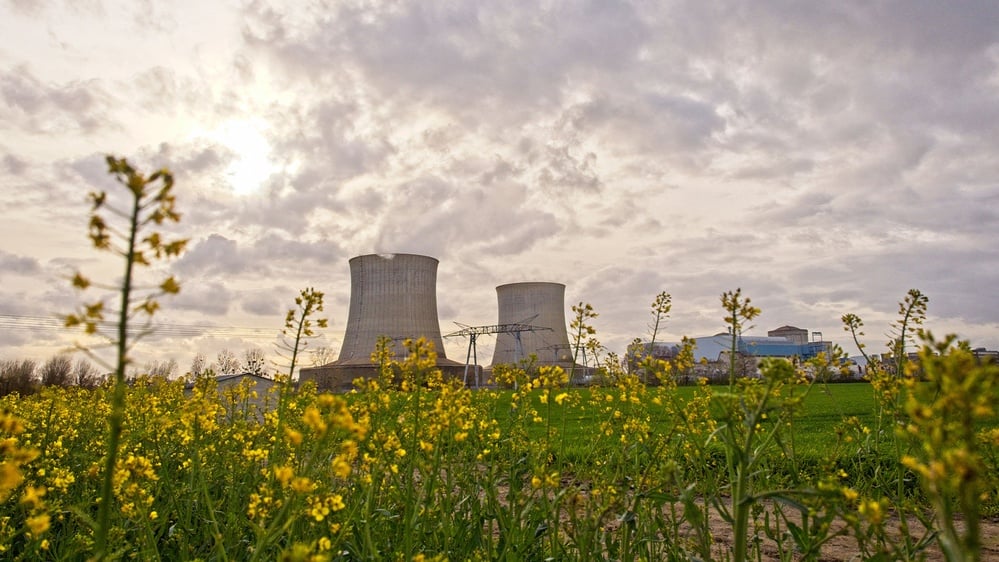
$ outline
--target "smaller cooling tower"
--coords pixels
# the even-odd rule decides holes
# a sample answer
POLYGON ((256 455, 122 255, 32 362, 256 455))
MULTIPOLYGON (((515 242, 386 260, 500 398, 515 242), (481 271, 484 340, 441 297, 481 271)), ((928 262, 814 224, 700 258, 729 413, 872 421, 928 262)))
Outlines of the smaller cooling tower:
POLYGON ((371 362, 371 356, 381 336, 393 339, 396 358, 400 359, 405 355, 404 340, 422 337, 433 343, 438 359, 437 366, 450 375, 463 372, 463 365, 446 358, 437 312, 436 286, 437 258, 408 254, 372 254, 352 258, 349 262, 351 277, 351 292, 348 318, 342 347, 337 361, 320 367, 301 370, 300 380, 314 380, 320 389, 348 390, 354 378, 375 376, 375 367, 371 362))
POLYGON ((501 333, 497 335, 492 365, 514 363, 535 354, 538 365, 559 365, 568 370, 572 364, 572 353, 567 334, 564 301, 565 285, 551 282, 524 282, 501 285, 496 288, 498 300, 498 324, 523 323, 546 329, 520 332, 519 346, 515 333, 501 333))

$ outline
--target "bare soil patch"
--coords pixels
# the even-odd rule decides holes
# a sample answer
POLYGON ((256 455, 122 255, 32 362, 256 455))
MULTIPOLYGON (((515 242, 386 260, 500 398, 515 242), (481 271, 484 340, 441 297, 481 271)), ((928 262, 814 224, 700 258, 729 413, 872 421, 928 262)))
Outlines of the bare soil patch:
MULTIPOLYGON (((823 545, 819 560, 824 562, 862 561, 856 539, 851 536, 838 536, 823 545)), ((999 518, 981 521, 981 536, 982 540, 981 561, 999 561, 999 518)), ((734 541, 731 525, 722 519, 716 512, 712 510, 710 520, 712 535, 720 557, 722 552, 728 552, 734 541)), ((761 547, 764 560, 779 560, 779 551, 777 545, 770 539, 763 537, 761 547)), ((933 562, 946 560, 938 544, 935 540, 926 551, 926 560, 933 562)), ((920 537, 925 533, 925 529, 917 520, 910 520, 909 525, 910 535, 920 537)), ((900 536, 899 521, 897 517, 887 519, 886 528, 896 536, 900 536)), ((793 546, 785 544, 785 550, 793 546)))

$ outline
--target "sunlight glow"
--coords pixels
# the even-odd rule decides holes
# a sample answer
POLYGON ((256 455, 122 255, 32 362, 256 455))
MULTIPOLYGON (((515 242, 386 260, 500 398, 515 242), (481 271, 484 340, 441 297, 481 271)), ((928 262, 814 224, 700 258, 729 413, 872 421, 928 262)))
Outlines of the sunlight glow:
POLYGON ((233 153, 233 160, 225 170, 225 178, 236 194, 245 195, 257 192, 278 168, 271 158, 272 150, 270 145, 263 133, 267 126, 258 121, 242 120, 227 122, 207 135, 211 139, 223 145, 233 153))

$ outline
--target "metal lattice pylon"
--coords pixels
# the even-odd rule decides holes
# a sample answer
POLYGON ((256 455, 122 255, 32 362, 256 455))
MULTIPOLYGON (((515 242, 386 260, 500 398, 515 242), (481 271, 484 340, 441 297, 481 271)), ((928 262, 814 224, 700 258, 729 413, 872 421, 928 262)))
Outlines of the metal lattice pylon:
POLYGON ((464 384, 468 386, 468 373, 470 365, 476 366, 475 388, 479 388, 476 341, 478 336, 484 334, 512 333, 516 342, 516 354, 518 361, 523 358, 523 348, 520 336, 521 332, 551 331, 551 328, 536 326, 528 324, 535 317, 531 317, 521 322, 478 326, 467 326, 456 322, 462 329, 444 336, 445 337, 469 337, 469 342, 464 373, 464 384))

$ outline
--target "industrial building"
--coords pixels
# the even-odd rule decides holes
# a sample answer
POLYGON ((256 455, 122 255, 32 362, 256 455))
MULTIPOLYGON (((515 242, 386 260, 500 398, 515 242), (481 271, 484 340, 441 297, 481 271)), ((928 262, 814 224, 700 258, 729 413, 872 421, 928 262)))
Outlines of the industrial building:
MULTIPOLYGON (((779 333, 783 331, 793 332, 794 336, 749 336, 741 335, 736 338, 737 353, 744 356, 750 356, 759 358, 770 357, 798 358, 804 360, 810 359, 822 352, 828 352, 831 348, 831 342, 823 341, 807 341, 807 331, 800 329, 786 326, 767 334, 779 333), (806 339, 801 339, 800 334, 806 334, 806 339)), ((692 338, 694 345, 694 360, 698 362, 716 362, 724 360, 732 348, 732 334, 723 332, 711 336, 692 338)), ((651 354, 658 358, 671 358, 680 350, 680 343, 657 342, 651 354)))
MULTIPOLYGON (((788 325, 768 332, 768 336, 751 336, 741 335, 736 338, 735 345, 737 355, 745 360, 738 363, 737 372, 742 375, 753 374, 757 368, 756 360, 770 357, 805 360, 816 357, 819 353, 831 351, 832 343, 821 339, 821 332, 812 332, 813 341, 808 341, 808 331, 788 325)), ((723 332, 710 336, 691 338, 696 377, 702 376, 712 380, 724 379, 728 376, 729 355, 733 347, 732 333, 723 332)), ((657 342, 653 346, 645 345, 643 351, 658 359, 668 360, 676 357, 680 352, 681 344, 673 342, 657 342)))
POLYGON ((403 340, 424 338, 433 344, 437 354, 437 366, 448 376, 461 376, 465 365, 446 358, 438 318, 436 291, 437 259, 431 257, 411 254, 371 254, 350 258, 351 289, 348 319, 342 346, 337 360, 329 364, 300 370, 299 382, 313 381, 320 390, 346 391, 352 388, 352 381, 359 377, 371 378, 377 376, 377 366, 372 364, 371 357, 380 337, 388 337, 394 342, 393 350, 398 360, 405 355, 403 340))

